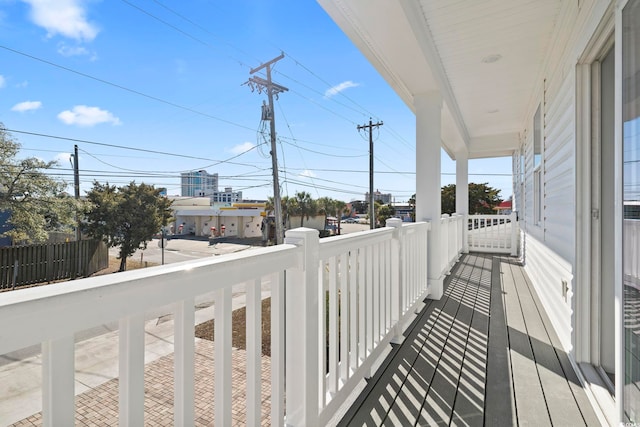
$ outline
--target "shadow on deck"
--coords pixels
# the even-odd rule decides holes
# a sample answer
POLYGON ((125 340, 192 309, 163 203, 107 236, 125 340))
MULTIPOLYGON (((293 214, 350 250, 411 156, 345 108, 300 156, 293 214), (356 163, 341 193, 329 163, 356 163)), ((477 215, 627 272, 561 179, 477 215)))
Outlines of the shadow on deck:
POLYGON ((524 270, 514 259, 484 254, 470 254, 462 257, 445 283, 445 293, 441 301, 428 300, 426 306, 405 333, 405 341, 394 349, 338 425, 365 425, 537 425, 601 425, 570 363, 524 270))

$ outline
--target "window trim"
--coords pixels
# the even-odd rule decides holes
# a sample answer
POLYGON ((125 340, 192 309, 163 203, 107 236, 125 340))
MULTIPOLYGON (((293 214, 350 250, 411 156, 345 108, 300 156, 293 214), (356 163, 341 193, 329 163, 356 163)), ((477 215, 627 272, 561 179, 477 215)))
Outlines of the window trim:
POLYGON ((544 115, 542 111, 542 103, 538 105, 534 115, 533 132, 533 223, 535 226, 542 227, 544 222, 544 140, 544 115), (538 152, 535 151, 537 147, 538 152))

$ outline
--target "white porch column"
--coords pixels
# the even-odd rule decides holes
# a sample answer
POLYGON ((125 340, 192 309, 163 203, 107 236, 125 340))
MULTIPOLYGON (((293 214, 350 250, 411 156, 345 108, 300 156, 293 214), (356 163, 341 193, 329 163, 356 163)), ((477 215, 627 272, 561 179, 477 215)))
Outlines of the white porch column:
POLYGON ((468 221, 469 208, 468 203, 468 195, 469 191, 468 186, 468 153, 465 151, 456 153, 456 213, 464 216, 463 237, 463 245, 462 249, 463 253, 468 253, 468 228, 466 225, 468 221))
POLYGON ((440 299, 443 294, 443 281, 444 277, 442 256, 446 256, 440 251, 441 235, 441 228, 440 224, 441 210, 441 122, 442 97, 439 92, 431 92, 414 96, 414 103, 416 118, 416 221, 431 221, 428 243, 428 274, 429 298, 440 299))

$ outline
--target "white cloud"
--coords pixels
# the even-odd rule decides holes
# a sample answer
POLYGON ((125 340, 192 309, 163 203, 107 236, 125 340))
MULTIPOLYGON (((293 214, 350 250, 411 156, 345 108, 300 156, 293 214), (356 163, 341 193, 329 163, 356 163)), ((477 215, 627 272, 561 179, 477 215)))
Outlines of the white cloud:
POLYGON ((312 172, 313 171, 308 170, 305 170, 298 175, 301 177, 305 177, 312 178, 317 176, 312 172))
POLYGON ((64 42, 58 43, 58 53, 66 57, 86 55, 90 55, 92 53, 88 49, 82 46, 70 46, 64 42))
POLYGON ((16 84, 15 87, 18 88, 24 88, 28 86, 28 80, 27 82, 26 80, 16 84))
POLYGON ((70 160, 71 162, 72 154, 70 153, 58 153, 53 159, 53 160, 63 167, 71 166, 70 160))
POLYGON ((4 76, 0 75, 0 88, 6 87, 5 86, 6 84, 6 80, 4 76))
POLYGON ((25 101, 19 103, 15 105, 11 108, 11 111, 22 112, 24 112, 36 110, 41 108, 42 106, 42 102, 38 101, 25 101))
POLYGON ((349 80, 350 81, 345 81, 326 90, 324 94, 325 98, 329 98, 349 88, 355 87, 359 86, 359 84, 349 80))
POLYGON ((121 123, 120 119, 115 116, 110 112, 106 110, 103 110, 97 107, 91 107, 84 105, 77 105, 71 110, 66 110, 58 114, 57 118, 66 124, 90 127, 102 123, 110 123, 113 125, 120 125, 121 123))
POLYGON ((237 145, 232 148, 231 148, 230 152, 234 154, 241 154, 255 148, 255 144, 250 142, 245 142, 237 145))
POLYGON ((95 38, 99 30, 95 25, 87 21, 86 14, 85 0, 22 0, 31 6, 30 19, 37 25, 42 27, 47 30, 49 38, 59 34, 65 37, 81 41, 90 41, 95 38))

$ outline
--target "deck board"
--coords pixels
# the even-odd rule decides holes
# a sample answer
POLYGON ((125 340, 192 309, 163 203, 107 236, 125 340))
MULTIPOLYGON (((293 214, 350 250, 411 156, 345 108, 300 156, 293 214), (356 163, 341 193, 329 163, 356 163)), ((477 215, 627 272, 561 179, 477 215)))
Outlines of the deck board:
POLYGON ((494 380, 486 383, 485 410, 486 425, 517 425, 516 412, 513 397, 513 390, 511 361, 508 352, 509 345, 506 318, 504 308, 505 301, 501 286, 496 286, 501 280, 500 261, 496 256, 492 261, 491 298, 488 345, 487 352, 487 376, 494 380))
MULTIPOLYGON (((454 277, 448 287, 454 286, 458 289, 451 293, 451 300, 456 301, 455 312, 447 313, 449 331, 441 342, 434 343, 434 352, 439 355, 438 361, 433 374, 429 389, 420 412, 417 424, 422 425, 437 423, 445 425, 449 423, 463 360, 466 341, 475 303, 476 287, 469 285, 470 279, 476 272, 478 266, 469 264, 460 276, 454 277)), ((414 371, 416 376, 420 375, 420 366, 418 365, 414 371)))
MULTIPOLYGON (((561 345, 559 338, 554 330, 550 327, 551 323, 545 311, 540 309, 542 305, 528 277, 520 266, 520 274, 523 285, 525 284, 531 298, 532 302, 538 309, 538 314, 542 323, 545 327, 545 331, 549 340, 549 345, 556 355, 561 370, 567 381, 567 383, 574 398, 580 415, 587 426, 599 425, 600 423, 595 413, 591 408, 591 404, 566 353, 564 351, 560 351, 561 345)), ((573 420, 572 425, 578 422, 573 420)), ((561 375, 559 371, 557 375, 561 375)))
POLYGON ((599 425, 598 420, 566 354, 561 349, 557 337, 523 268, 512 259, 486 254, 470 254, 462 257, 445 282, 445 293, 440 301, 429 301, 405 334, 405 341, 394 349, 338 425, 372 426, 423 425, 599 425))
POLYGON ((339 425, 381 425, 388 413, 405 381, 408 374, 420 354, 432 328, 438 321, 439 316, 445 304, 450 300, 447 296, 438 301, 428 300, 425 307, 416 320, 410 327, 403 343, 390 354, 390 358, 384 370, 380 370, 371 378, 360 399, 356 401, 339 425), (363 404, 367 407, 367 411, 354 411, 363 404))
POLYGON ((523 314, 526 321, 526 328, 533 351, 541 386, 544 392, 546 404, 552 424, 561 425, 584 425, 584 421, 559 361, 557 355, 549 338, 547 330, 540 316, 529 288, 524 281, 524 276, 519 266, 509 265, 515 280, 519 280, 524 284, 517 289, 518 297, 523 314))
POLYGON ((484 258, 477 258, 480 262, 480 281, 477 287, 468 338, 454 403, 452 418, 452 425, 482 426, 484 421, 483 412, 484 408, 487 356, 490 297, 491 271, 491 261, 484 258))
POLYGON ((528 336, 524 317, 516 288, 515 278, 508 267, 501 270, 501 276, 505 298, 505 310, 507 322, 510 353, 517 419, 520 425, 543 426, 551 424, 535 360, 532 346, 528 336))

